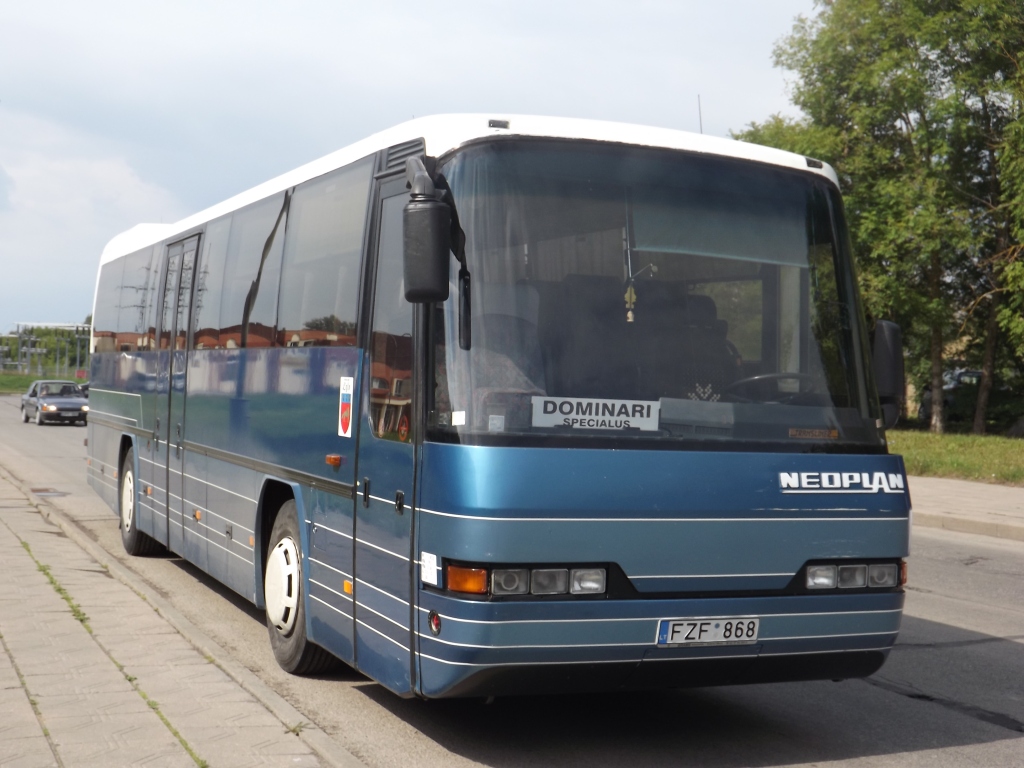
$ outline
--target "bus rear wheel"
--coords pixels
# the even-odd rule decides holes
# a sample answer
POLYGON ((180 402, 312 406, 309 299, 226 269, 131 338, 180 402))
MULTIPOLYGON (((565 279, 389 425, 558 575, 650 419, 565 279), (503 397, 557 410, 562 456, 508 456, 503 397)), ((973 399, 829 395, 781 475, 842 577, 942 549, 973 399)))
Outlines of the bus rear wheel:
POLYGON ((123 547, 128 554, 135 556, 143 556, 153 554, 163 549, 161 544, 137 528, 137 498, 134 468, 134 448, 129 448, 122 463, 120 478, 119 509, 120 528, 123 547))
POLYGON ((308 640, 306 632, 301 547, 296 506, 294 501, 287 501, 279 510, 272 529, 264 574, 264 591, 268 632, 275 659, 285 671, 298 675, 316 674, 327 670, 335 665, 337 659, 327 651, 308 640))

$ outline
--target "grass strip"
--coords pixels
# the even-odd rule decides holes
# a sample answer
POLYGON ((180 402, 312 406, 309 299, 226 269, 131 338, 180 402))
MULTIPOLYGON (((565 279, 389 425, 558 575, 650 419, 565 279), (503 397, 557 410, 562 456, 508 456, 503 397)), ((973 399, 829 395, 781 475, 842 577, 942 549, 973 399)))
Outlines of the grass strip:
POLYGON ((987 435, 943 434, 909 430, 889 430, 887 434, 889 452, 903 456, 907 472, 912 475, 953 478, 1007 485, 1024 485, 1024 440, 987 435))

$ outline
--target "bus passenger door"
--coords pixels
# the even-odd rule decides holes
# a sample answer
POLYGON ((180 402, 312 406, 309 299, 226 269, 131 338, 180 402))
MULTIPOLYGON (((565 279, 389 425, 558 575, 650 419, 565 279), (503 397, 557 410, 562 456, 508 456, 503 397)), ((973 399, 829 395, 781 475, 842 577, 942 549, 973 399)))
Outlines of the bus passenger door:
MULTIPOLYGON (((167 476, 169 387, 171 350, 173 346, 176 305, 183 250, 183 244, 179 243, 168 247, 164 263, 164 272, 157 313, 156 356, 154 411, 152 439, 148 440, 140 458, 140 475, 144 485, 143 492, 147 498, 140 503, 148 505, 152 513, 152 531, 148 531, 153 537, 171 548, 168 514, 169 498, 167 476)), ((180 532, 176 539, 180 542, 180 532)))
POLYGON ((404 299, 402 210, 408 199, 404 179, 384 185, 379 206, 376 268, 371 329, 363 377, 357 470, 358 474, 355 533, 355 626, 357 667, 398 694, 408 694, 413 690, 411 607, 414 599, 411 593, 414 448, 412 437, 413 307, 404 299))
POLYGON ((169 538, 173 549, 201 568, 206 571, 205 500, 205 472, 199 471, 193 456, 185 450, 186 428, 186 393, 191 300, 199 237, 192 237, 180 244, 182 251, 180 273, 176 294, 169 360, 167 465, 169 538))

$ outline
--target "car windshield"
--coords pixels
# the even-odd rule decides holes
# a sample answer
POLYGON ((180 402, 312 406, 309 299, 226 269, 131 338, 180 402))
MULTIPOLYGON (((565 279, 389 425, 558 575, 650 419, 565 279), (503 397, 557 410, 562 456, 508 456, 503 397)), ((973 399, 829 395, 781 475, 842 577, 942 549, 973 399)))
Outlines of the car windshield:
POLYGON ((471 345, 460 344, 458 266, 452 259, 451 296, 432 316, 434 388, 428 409, 431 440, 586 445, 608 439, 624 447, 648 445, 746 450, 844 450, 882 446, 876 397, 865 364, 865 337, 838 195, 833 185, 816 174, 726 158, 674 151, 577 142, 506 140, 467 147, 439 166, 453 192, 466 243, 470 288, 471 345))
POLYGON ((39 397, 84 397, 84 393, 78 385, 70 382, 48 382, 40 386, 39 391, 39 397))

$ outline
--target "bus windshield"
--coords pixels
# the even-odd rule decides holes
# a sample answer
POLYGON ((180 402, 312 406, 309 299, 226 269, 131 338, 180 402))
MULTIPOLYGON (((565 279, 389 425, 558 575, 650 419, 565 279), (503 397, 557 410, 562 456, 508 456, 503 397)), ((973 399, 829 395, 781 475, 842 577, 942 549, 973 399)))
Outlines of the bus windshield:
POLYGON ((466 443, 643 447, 803 451, 884 450, 876 395, 866 366, 867 346, 839 195, 833 185, 817 175, 741 160, 671 150, 564 141, 513 139, 469 145, 438 166, 450 185, 465 236, 470 286, 471 344, 460 344, 458 264, 452 259, 450 299, 431 316, 433 385, 428 410, 430 440, 466 443))

